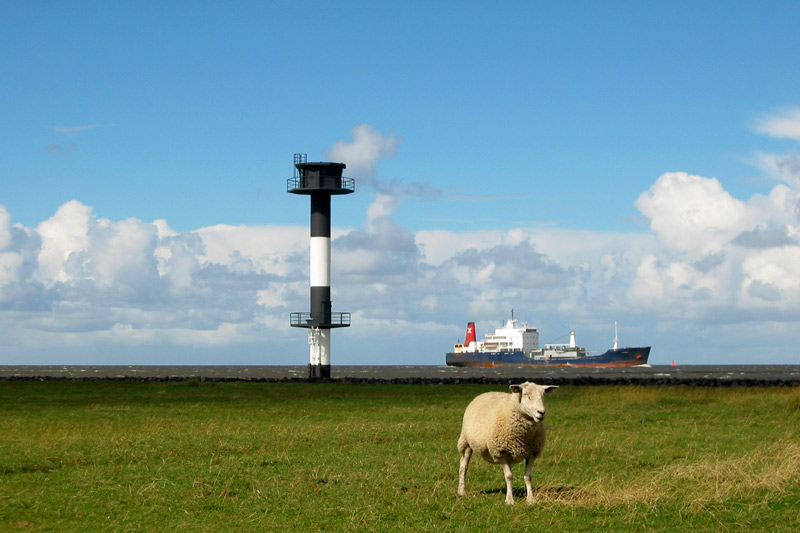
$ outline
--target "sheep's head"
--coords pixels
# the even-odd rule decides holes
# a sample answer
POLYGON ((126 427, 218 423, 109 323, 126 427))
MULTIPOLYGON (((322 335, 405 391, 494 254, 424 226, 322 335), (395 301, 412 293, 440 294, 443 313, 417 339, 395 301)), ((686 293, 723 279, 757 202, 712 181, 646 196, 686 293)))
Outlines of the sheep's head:
POLYGON ((559 386, 551 386, 553 385, 544 386, 529 382, 509 386, 519 404, 519 410, 525 415, 532 419, 536 422, 540 422, 545 416, 544 395, 556 390, 559 386))

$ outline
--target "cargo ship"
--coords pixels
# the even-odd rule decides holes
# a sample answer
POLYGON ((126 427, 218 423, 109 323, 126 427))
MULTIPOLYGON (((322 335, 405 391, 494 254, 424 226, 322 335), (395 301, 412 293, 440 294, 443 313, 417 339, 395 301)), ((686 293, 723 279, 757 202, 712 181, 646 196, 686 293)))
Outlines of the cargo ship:
POLYGON ((613 348, 601 353, 591 353, 584 348, 577 346, 574 331, 570 332, 570 339, 568 344, 545 344, 544 348, 539 348, 539 333, 537 329, 524 323, 518 326, 513 316, 502 328, 496 328, 494 334, 486 334, 484 341, 477 341, 474 322, 468 322, 464 344, 455 344, 452 352, 446 354, 446 362, 447 366, 470 367, 492 367, 499 366, 522 367, 551 367, 555 366, 574 367, 623 367, 647 364, 651 347, 619 347, 615 322, 615 335, 613 348))

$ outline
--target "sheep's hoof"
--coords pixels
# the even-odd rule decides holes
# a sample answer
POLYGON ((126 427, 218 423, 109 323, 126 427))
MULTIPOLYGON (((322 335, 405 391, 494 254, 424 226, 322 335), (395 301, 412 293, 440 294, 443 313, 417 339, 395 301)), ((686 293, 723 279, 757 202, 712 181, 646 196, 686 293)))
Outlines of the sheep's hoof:
POLYGON ((526 503, 529 505, 534 505, 535 503, 535 498, 532 496, 528 496, 526 499, 526 503))
POLYGON ((510 499, 507 498, 505 501, 505 504, 508 505, 514 505, 515 503, 516 502, 512 499, 514 498, 510 499))

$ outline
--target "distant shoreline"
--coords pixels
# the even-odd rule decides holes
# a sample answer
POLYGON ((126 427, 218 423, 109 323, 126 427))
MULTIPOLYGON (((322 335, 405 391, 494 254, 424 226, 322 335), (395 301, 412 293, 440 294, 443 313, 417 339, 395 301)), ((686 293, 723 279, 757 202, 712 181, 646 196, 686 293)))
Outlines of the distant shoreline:
MULTIPOLYGON (((704 386, 800 386, 800 365, 701 365, 655 366, 620 368, 461 368, 442 366, 339 366, 333 365, 331 378, 319 381, 334 383, 345 383, 494 384, 503 384, 524 380, 563 385, 681 385, 704 386)), ((191 365, 0 365, 0 381, 41 381, 45 380, 88 381, 122 381, 145 382, 153 381, 280 382, 307 382, 308 366, 191 365)))

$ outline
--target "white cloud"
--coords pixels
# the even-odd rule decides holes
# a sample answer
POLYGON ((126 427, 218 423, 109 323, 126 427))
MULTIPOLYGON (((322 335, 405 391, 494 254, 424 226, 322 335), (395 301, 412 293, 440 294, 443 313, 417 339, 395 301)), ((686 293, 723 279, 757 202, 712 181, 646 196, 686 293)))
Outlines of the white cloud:
POLYGON ((347 165, 348 173, 352 174, 369 183, 374 183, 375 175, 375 166, 380 159, 393 156, 396 152, 401 142, 399 138, 393 134, 385 136, 368 124, 358 124, 351 130, 352 142, 342 141, 336 142, 325 154, 331 161, 343 162, 347 165))
POLYGON ((356 178, 358 183, 367 185, 382 194, 383 198, 378 198, 379 202, 386 202, 390 197, 394 197, 396 203, 401 198, 413 197, 429 200, 439 200, 442 196, 442 190, 427 183, 413 182, 408 183, 398 179, 378 179, 376 169, 377 164, 381 160, 394 156, 399 148, 402 140, 394 134, 385 135, 378 131, 368 124, 360 124, 351 129, 352 142, 342 140, 335 143, 324 153, 331 161, 344 162, 347 166, 346 174, 356 178))
POLYGON ((366 216, 366 226, 371 227, 381 219, 389 217, 395 213, 400 202, 396 196, 383 193, 378 193, 372 203, 368 206, 366 216))
POLYGON ((220 264, 227 264, 239 260, 250 261, 260 272, 268 272, 282 276, 303 275, 296 270, 301 263, 298 259, 305 259, 308 247, 308 227, 274 226, 257 227, 220 225, 213 226, 199 229, 195 232, 201 239, 203 249, 197 253, 200 260, 220 264))
POLYGON ((800 107, 796 106, 790 106, 769 114, 759 117, 755 123, 754 128, 757 132, 777 138, 786 138, 794 140, 800 140, 800 107))
POLYGON ((75 136, 85 131, 100 128, 104 126, 103 124, 86 124, 88 125, 70 126, 53 126, 53 130, 59 133, 65 134, 69 136, 75 136))
MULTIPOLYGON (((424 325, 426 339, 461 334, 462 320, 477 320, 484 330, 515 308, 518 316, 536 322, 549 342, 555 330, 577 328, 589 342, 597 333, 607 337, 614 318, 628 324, 625 333, 651 343, 654 330, 636 325, 643 316, 664 324, 690 320, 695 326, 747 322, 756 314, 758 320, 790 320, 797 310, 800 299, 797 193, 785 185, 778 185, 767 195, 756 195, 745 201, 734 199, 717 180, 673 172, 660 177, 637 203, 653 228, 652 235, 618 234, 550 228, 515 228, 505 231, 450 232, 428 231, 412 232, 396 223, 397 197, 378 193, 368 209, 363 227, 351 230, 334 229, 332 286, 335 311, 351 311, 365 324, 354 324, 352 336, 342 333, 336 340, 358 352, 371 333, 386 341, 404 347, 424 325), (367 325, 386 324, 388 331, 372 332, 367 325)), ((0 339, 30 351, 61 343, 74 349, 107 346, 195 352, 241 350, 251 353, 256 345, 272 355, 262 361, 303 363, 305 337, 288 326, 288 312, 306 310, 308 303, 308 240, 306 227, 257 227, 220 225, 178 234, 164 221, 97 219, 89 207, 72 200, 33 230, 12 224, 4 209, 0 209, 0 311, 6 318, 0 339)), ((446 344, 429 347, 430 363, 439 363, 446 344)))
POLYGON ((654 235, 667 246, 642 259, 627 293, 631 302, 661 316, 665 320, 692 320, 702 323, 730 323, 767 320, 795 320, 800 302, 800 275, 794 266, 800 259, 800 208, 800 195, 797 190, 782 184, 775 186, 767 196, 755 194, 745 201, 733 198, 717 180, 680 173, 662 175, 651 188, 640 196, 636 205, 649 220, 654 235))
POLYGON ((296 280, 307 265, 292 243, 282 250, 278 243, 297 239, 298 230, 285 231, 281 228, 245 228, 219 227, 179 234, 169 229, 165 221, 149 223, 134 219, 115 221, 97 218, 90 207, 76 201, 70 201, 59 208, 55 215, 31 230, 10 224, 0 208, 0 226, 6 249, 0 252, 0 310, 9 320, 5 322, 10 329, 0 332, 0 337, 16 337, 18 343, 30 345, 54 340, 52 335, 39 335, 34 332, 51 332, 92 343, 112 339, 119 343, 156 341, 186 345, 187 332, 195 332, 191 345, 226 342, 241 343, 260 335, 251 332, 263 329, 270 306, 278 306, 280 315, 287 315, 286 300, 295 297, 300 285, 296 280), (227 249, 217 237, 222 233, 228 233, 227 249), (238 250, 233 248, 237 242, 244 244, 238 250))
POLYGON ((11 217, 7 210, 4 206, 0 206, 0 251, 2 251, 10 246, 12 241, 11 222, 11 217))
POLYGON ((760 152, 756 152, 753 159, 755 164, 770 177, 778 181, 783 182, 795 188, 800 187, 800 156, 796 150, 790 149, 783 155, 768 154, 760 152))
POLYGON ((4 287, 19 282, 24 264, 24 260, 21 254, 11 252, 0 252, 0 301, 4 298, 2 292, 4 287))
POLYGON ((46 283, 69 281, 72 277, 67 264, 71 256, 87 249, 89 245, 89 229, 91 208, 77 201, 73 200, 62 205, 53 217, 39 224, 36 230, 42 241, 41 249, 38 256, 39 274, 38 279, 46 283))
MULTIPOLYGON (((635 202, 650 226, 650 233, 624 234, 542 227, 474 231, 410 230, 397 222, 404 195, 388 187, 376 187, 361 228, 333 228, 332 281, 334 311, 353 311, 352 333, 337 333, 335 344, 344 355, 335 363, 442 363, 443 353, 462 332, 463 321, 476 320, 484 331, 515 309, 517 316, 538 325, 547 343, 559 333, 576 328, 589 347, 602 347, 610 338, 610 324, 619 319, 628 342, 654 343, 654 356, 690 358, 690 354, 704 362, 724 331, 726 345, 742 347, 763 342, 761 331, 774 331, 773 346, 795 344, 797 335, 779 323, 796 325, 800 312, 800 193, 793 164, 795 155, 784 160, 784 179, 767 193, 739 199, 731 195, 720 180, 681 172, 663 173, 635 202)), ((97 219, 91 208, 75 200, 62 205, 53 216, 31 229, 14 223, 6 209, 0 205, 0 340, 11 354, 78 354, 90 351, 126 354, 137 362, 198 362, 199 353, 215 362, 244 362, 304 364, 306 351, 304 332, 288 327, 288 312, 308 310, 308 227, 296 226, 214 226, 178 233, 165 221, 97 219)), ((351 163, 373 175, 379 159, 393 154, 399 142, 364 125, 354 128, 353 143, 337 143, 332 150, 353 154, 351 163)))
MULTIPOLYGON (((647 220, 658 245, 649 248, 648 253, 636 263, 633 278, 628 268, 618 269, 611 261, 612 270, 626 280, 625 305, 657 317, 662 325, 672 324, 683 329, 690 327, 722 328, 726 324, 748 324, 738 332, 742 345, 755 343, 759 331, 771 328, 773 322, 796 322, 800 308, 800 274, 796 269, 800 256, 800 165, 796 150, 792 149, 781 155, 758 153, 754 161, 767 175, 780 182, 767 195, 755 194, 745 200, 734 198, 717 179, 676 172, 663 174, 637 201, 636 205, 647 220)), ((756 129, 774 137, 797 138, 800 121, 799 107, 762 119, 756 129)))
POLYGON ((750 214, 745 203, 732 197, 722 186, 718 180, 689 174, 682 172, 664 173, 648 191, 642 194, 636 201, 636 206, 650 222, 650 229, 666 244, 677 251, 706 253, 717 250, 750 225, 750 214))
POLYGON ((800 303, 800 274, 796 268, 800 263, 800 246, 796 245, 790 246, 782 246, 759 251, 746 256, 742 263, 742 271, 743 277, 740 296, 748 306, 768 306, 772 309, 796 312, 800 303))

